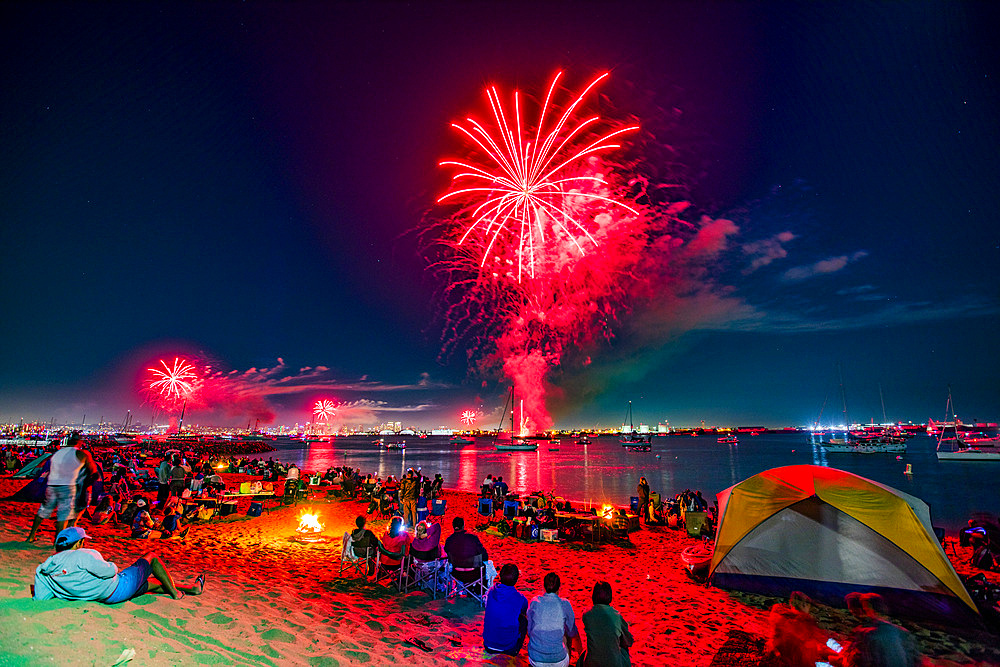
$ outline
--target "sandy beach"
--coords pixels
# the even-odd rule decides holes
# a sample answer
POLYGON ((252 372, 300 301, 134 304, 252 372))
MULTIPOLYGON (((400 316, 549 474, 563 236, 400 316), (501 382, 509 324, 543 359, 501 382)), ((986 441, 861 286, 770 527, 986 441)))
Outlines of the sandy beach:
MULTIPOLYGON (((245 500, 236 515, 193 526, 187 540, 130 540, 125 529, 79 522, 93 538, 88 545, 102 552, 106 559, 125 567, 148 550, 158 553, 182 586, 202 572, 208 573, 205 594, 176 600, 151 594, 113 606, 93 602, 33 601, 29 595, 35 567, 51 553, 52 521, 46 523, 35 545, 24 542, 36 504, 0 502, 0 665, 114 665, 128 648, 136 651, 131 665, 457 665, 528 665, 524 650, 519 658, 489 656, 481 649, 482 611, 471 599, 432 600, 424 591, 401 595, 384 584, 370 584, 355 576, 338 577, 340 538, 366 506, 360 501, 307 502, 277 509, 258 518, 245 517, 245 500), (333 539, 329 544, 301 544, 291 541, 299 515, 311 507, 333 539), (425 652, 407 643, 409 638, 421 638, 432 651, 425 652)), ((563 596, 570 600, 578 617, 589 608, 592 585, 599 579, 609 580, 614 590, 614 605, 630 623, 636 642, 631 651, 633 665, 708 666, 734 630, 766 637, 768 609, 777 599, 731 593, 692 582, 679 565, 677 554, 695 541, 676 529, 644 528, 631 534, 631 544, 582 545, 526 542, 485 532, 479 534, 495 564, 516 563, 522 574, 517 588, 529 598, 542 592, 542 579, 549 570, 561 574, 563 596)), ((985 633, 900 621, 916 635, 927 665, 1000 665, 1000 639, 985 633)), ((471 528, 480 522, 472 495, 452 491, 445 494, 448 504, 442 535, 451 534, 451 518, 461 514, 471 528)), ((817 616, 821 626, 842 641, 854 624, 843 610, 823 607, 817 616)), ((950 543, 947 550, 960 574, 968 574, 969 550, 950 543)), ((0 479, 0 497, 10 496, 24 481, 0 479)), ((373 521, 370 526, 379 535, 387 522, 373 521)), ((245 478, 228 474, 230 487, 245 478)))

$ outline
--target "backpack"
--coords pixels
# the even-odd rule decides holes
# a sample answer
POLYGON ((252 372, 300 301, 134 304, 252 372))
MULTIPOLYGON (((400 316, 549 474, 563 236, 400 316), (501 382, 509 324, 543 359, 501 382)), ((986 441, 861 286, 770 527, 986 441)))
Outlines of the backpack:
POLYGON ((972 567, 983 570, 993 570, 995 566, 995 555, 990 551, 989 547, 984 545, 976 551, 973 554, 971 563, 972 567))

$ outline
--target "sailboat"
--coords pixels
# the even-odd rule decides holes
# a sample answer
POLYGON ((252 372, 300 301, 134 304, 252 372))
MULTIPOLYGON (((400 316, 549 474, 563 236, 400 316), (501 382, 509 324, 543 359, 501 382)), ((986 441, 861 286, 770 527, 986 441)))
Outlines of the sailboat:
POLYGON ((651 451, 650 436, 641 434, 635 432, 632 420, 632 402, 629 401, 627 414, 626 418, 628 422, 628 432, 625 431, 624 422, 619 442, 626 451, 645 452, 651 451))
MULTIPOLYGON (((827 454, 849 453, 854 454, 869 454, 890 453, 901 454, 906 452, 907 446, 904 439, 890 436, 883 426, 876 430, 873 425, 872 429, 852 430, 850 421, 847 414, 846 395, 844 388, 841 364, 837 365, 845 426, 848 430, 847 439, 834 438, 821 442, 821 446, 827 454)), ((883 423, 885 418, 883 400, 883 423)), ((880 396, 881 398, 881 385, 879 385, 880 396)))
POLYGON ((510 418, 511 422, 510 436, 510 440, 496 440, 500 435, 506 415, 506 404, 494 440, 494 444, 497 451, 536 451, 538 447, 538 443, 514 437, 516 431, 515 420, 515 400, 514 387, 512 386, 508 400, 511 407, 510 418))
POLYGON ((946 415, 938 437, 936 452, 937 460, 961 460, 980 461, 989 460, 1000 461, 1000 441, 995 434, 991 435, 981 434, 960 434, 958 430, 960 422, 956 415, 949 385, 948 400, 946 406, 946 415), (952 418, 949 425, 948 419, 949 413, 952 418))

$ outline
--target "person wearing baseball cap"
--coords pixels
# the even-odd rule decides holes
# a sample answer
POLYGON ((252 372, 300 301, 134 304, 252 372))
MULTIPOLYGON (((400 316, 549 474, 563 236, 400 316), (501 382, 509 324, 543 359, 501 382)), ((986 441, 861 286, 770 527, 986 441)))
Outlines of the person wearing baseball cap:
POLYGON ((82 528, 74 526, 62 530, 57 534, 55 542, 56 553, 40 564, 36 570, 33 589, 33 599, 38 600, 54 599, 99 601, 109 604, 115 604, 147 593, 166 593, 176 600, 186 594, 199 595, 203 592, 205 577, 203 573, 197 577, 193 587, 177 587, 160 559, 152 553, 145 554, 129 567, 119 572, 118 567, 113 563, 107 562, 99 552, 85 547, 85 543, 89 536, 82 528), (148 581, 151 576, 157 582, 151 586, 148 581))

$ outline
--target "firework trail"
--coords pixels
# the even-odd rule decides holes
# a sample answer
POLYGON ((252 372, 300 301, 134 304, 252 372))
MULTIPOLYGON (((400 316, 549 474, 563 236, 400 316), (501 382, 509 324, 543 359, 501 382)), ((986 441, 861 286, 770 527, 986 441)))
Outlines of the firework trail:
POLYGON ((313 408, 314 417, 316 421, 328 422, 336 413, 336 406, 332 401, 324 399, 316 402, 313 408))
POLYGON ((470 349, 488 350, 485 354, 469 353, 484 373, 502 374, 516 385, 518 397, 523 401, 522 421, 526 430, 545 429, 552 423, 545 405, 551 370, 559 365, 567 346, 578 346, 613 337, 615 323, 633 288, 633 270, 646 248, 650 215, 609 158, 613 150, 621 148, 620 139, 639 130, 636 124, 617 125, 586 111, 586 102, 608 75, 602 73, 563 105, 559 105, 561 73, 555 74, 533 123, 527 123, 523 97, 515 91, 511 108, 505 107, 495 86, 486 91, 493 122, 487 124, 471 118, 452 126, 468 141, 468 158, 443 160, 440 165, 454 171, 451 187, 437 202, 452 207, 451 213, 436 229, 444 249, 431 265, 446 281, 443 291, 446 348, 463 340, 476 339, 470 349))
POLYGON ((473 425, 477 420, 478 414, 474 411, 470 410, 466 410, 461 413, 460 418, 463 425, 469 426, 473 425))
POLYGON ((148 393, 159 408, 168 411, 176 411, 186 401, 194 398, 201 379, 194 366, 185 360, 175 358, 171 367, 163 360, 158 360, 162 368, 148 368, 149 378, 146 387, 148 393))

